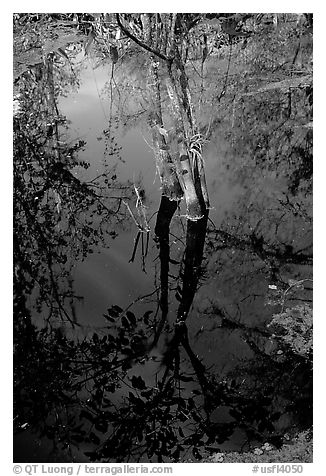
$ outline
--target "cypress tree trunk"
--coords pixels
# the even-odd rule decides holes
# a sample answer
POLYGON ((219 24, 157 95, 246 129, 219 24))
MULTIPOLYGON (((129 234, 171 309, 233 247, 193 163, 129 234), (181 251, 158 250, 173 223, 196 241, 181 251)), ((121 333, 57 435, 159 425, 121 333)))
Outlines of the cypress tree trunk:
POLYGON ((176 83, 170 68, 169 75, 166 81, 167 90, 173 107, 174 119, 178 149, 177 170, 181 186, 183 190, 186 203, 187 213, 187 218, 194 221, 199 219, 204 215, 205 209, 200 202, 200 196, 197 192, 195 184, 194 170, 191 163, 187 147, 187 138, 191 133, 191 129, 185 108, 177 90, 176 83))
POLYGON ((148 120, 152 135, 152 139, 156 161, 156 166, 160 176, 162 192, 162 196, 166 196, 171 200, 181 200, 183 193, 178 177, 176 164, 173 160, 169 152, 169 147, 164 132, 165 131, 163 122, 161 106, 161 101, 160 84, 158 76, 158 69, 159 63, 152 58, 151 61, 148 85, 151 91, 153 112, 149 116, 149 120, 148 120))

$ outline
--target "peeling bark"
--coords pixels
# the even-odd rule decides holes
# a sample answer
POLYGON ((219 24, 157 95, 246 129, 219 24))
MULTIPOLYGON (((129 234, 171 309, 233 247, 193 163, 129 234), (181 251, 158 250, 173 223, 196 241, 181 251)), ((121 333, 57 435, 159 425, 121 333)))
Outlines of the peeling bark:
POLYGON ((149 125, 151 130, 156 164, 160 176, 162 191, 162 196, 166 196, 171 200, 179 200, 183 197, 183 192, 178 179, 176 163, 173 160, 169 152, 167 141, 162 132, 164 129, 161 106, 161 99, 160 86, 157 69, 159 64, 152 59, 150 70, 149 81, 148 85, 152 92, 152 103, 154 112, 149 117, 149 125))
POLYGON ((201 191, 205 206, 206 209, 209 209, 210 207, 209 197, 207 187, 205 172, 204 166, 203 159, 199 159, 201 160, 198 160, 198 170, 200 183, 201 187, 201 191))
POLYGON ((187 218, 191 220, 198 220, 203 216, 204 210, 200 203, 198 195, 195 186, 194 177, 186 144, 187 130, 189 130, 189 122, 184 118, 185 113, 181 102, 175 87, 175 82, 170 71, 169 77, 167 78, 166 83, 168 92, 174 111, 174 115, 175 127, 178 145, 178 153, 177 170, 181 186, 183 190, 187 209, 187 218))
POLYGON ((209 206, 209 202, 205 176, 204 165, 201 155, 201 143, 198 151, 198 142, 201 138, 196 123, 196 117, 184 61, 179 51, 181 38, 179 29, 177 34, 176 25, 182 26, 182 16, 173 13, 169 14, 140 14, 142 27, 136 39, 122 23, 119 14, 116 15, 119 26, 131 39, 151 53, 150 60, 148 84, 150 92, 152 106, 148 121, 150 126, 154 152, 162 186, 162 195, 167 197, 171 200, 180 200, 183 191, 187 210, 186 215, 188 219, 195 221, 203 217, 209 206), (165 131, 161 107, 162 102, 158 69, 160 65, 165 67, 166 88, 172 105, 173 126, 174 134, 169 136, 165 131), (191 146, 197 140, 197 149, 191 146))
POLYGON ((162 196, 167 196, 170 200, 179 201, 183 196, 183 192, 178 178, 176 165, 173 161, 167 149, 166 139, 159 133, 157 124, 152 123, 151 127, 155 158, 156 158, 156 165, 160 176, 162 196))
POLYGON ((180 173, 182 180, 181 182, 183 186, 184 195, 186 203, 187 214, 187 218, 194 221, 198 220, 203 217, 203 211, 199 201, 198 196, 195 185, 191 166, 187 150, 184 143, 180 141, 179 146, 179 151, 180 173))

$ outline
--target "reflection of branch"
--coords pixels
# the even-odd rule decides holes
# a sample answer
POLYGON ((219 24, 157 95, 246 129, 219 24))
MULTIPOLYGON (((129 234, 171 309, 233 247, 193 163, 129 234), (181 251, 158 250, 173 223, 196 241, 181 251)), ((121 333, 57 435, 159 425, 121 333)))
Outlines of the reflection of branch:
POLYGON ((230 47, 228 62, 226 74, 224 84, 220 93, 217 99, 219 103, 221 99, 226 93, 227 89, 227 85, 229 73, 230 66, 231 62, 232 48, 232 40, 231 38, 230 47))
POLYGON ((56 283, 53 275, 51 251, 47 251, 47 260, 50 273, 50 278, 52 286, 54 297, 59 307, 60 311, 64 312, 63 313, 71 324, 74 329, 75 325, 80 326, 80 324, 71 318, 63 306, 60 301, 60 297, 58 292, 56 283))
POLYGON ((281 313, 282 311, 283 313, 285 304, 286 296, 291 290, 292 289, 297 286, 301 287, 305 282, 313 282, 313 279, 307 278, 295 282, 290 285, 284 292, 282 298, 282 308, 281 313))
POLYGON ((39 245, 40 249, 45 253, 46 261, 48 266, 51 284, 54 298, 58 305, 59 309, 66 317, 71 324, 74 329, 75 325, 79 326, 80 324, 71 319, 71 318, 61 303, 59 295, 55 278, 54 278, 52 266, 53 266, 52 257, 52 250, 47 238, 44 234, 41 226, 34 215, 31 213, 24 200, 20 200, 22 206, 30 224, 32 228, 34 228, 36 234, 40 238, 36 240, 39 245))
POLYGON ((202 390, 205 403, 204 406, 206 413, 209 414, 212 400, 214 397, 214 388, 205 375, 206 371, 205 367, 191 348, 188 337, 188 331, 185 322, 176 323, 175 332, 173 337, 164 353, 163 362, 167 367, 164 376, 167 377, 168 372, 172 369, 174 363, 174 376, 178 370, 180 357, 179 352, 179 345, 182 345, 188 356, 202 390))
POLYGON ((146 298, 150 297, 157 292, 159 288, 155 288, 152 292, 145 295, 143 295, 139 297, 134 300, 125 308, 124 312, 125 312, 130 309, 133 305, 139 301, 141 301, 146 298))
POLYGON ((203 390, 207 392, 210 385, 205 375, 205 367, 198 358, 193 351, 190 346, 187 328, 184 324, 183 329, 181 336, 180 341, 188 355, 193 367, 199 382, 203 390))
POLYGON ((257 327, 248 327, 245 325, 239 322, 237 322, 231 319, 224 316, 223 315, 221 325, 217 327, 232 329, 239 329, 247 333, 252 333, 252 332, 264 337, 271 337, 271 333, 257 327))
POLYGON ((215 227, 215 237, 220 238, 223 244, 222 246, 217 245, 214 249, 215 250, 234 247, 241 250, 247 250, 254 253, 264 261, 274 259, 276 259, 283 262, 299 264, 311 264, 311 256, 302 254, 302 253, 286 249, 283 252, 281 249, 277 248, 272 249, 272 245, 265 242, 263 237, 253 234, 244 238, 240 238, 223 230, 217 229, 215 227))
POLYGON ((173 61, 173 58, 169 58, 164 55, 163 54, 144 43, 135 36, 126 28, 124 26, 121 21, 119 14, 117 12, 116 16, 117 22, 122 31, 131 39, 137 44, 143 48, 144 49, 164 60, 170 63, 173 61))

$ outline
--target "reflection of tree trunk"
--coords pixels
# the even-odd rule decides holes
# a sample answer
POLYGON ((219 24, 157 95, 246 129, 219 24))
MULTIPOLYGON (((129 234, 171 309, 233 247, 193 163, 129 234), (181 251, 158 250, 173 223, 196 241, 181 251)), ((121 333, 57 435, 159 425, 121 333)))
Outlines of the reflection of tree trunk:
POLYGON ((207 391, 210 386, 208 381, 205 375, 205 367, 198 358, 195 354, 191 348, 188 337, 188 331, 186 325, 179 326, 182 330, 180 333, 180 340, 191 362, 200 384, 203 390, 207 391))
POLYGON ((155 229, 155 233, 158 239, 160 250, 159 255, 161 264, 160 279, 161 286, 160 305, 162 313, 161 320, 156 331, 153 346, 157 344, 160 334, 161 333, 167 318, 168 312, 168 278, 169 272, 170 250, 169 242, 170 224, 172 218, 177 208, 177 202, 169 200, 166 196, 162 196, 155 229))
MULTIPOLYGON (((171 342, 165 352, 164 361, 168 369, 172 368, 173 362, 175 363, 179 355, 178 348, 180 344, 183 346, 190 360, 199 382, 202 389, 205 401, 205 410, 209 413, 211 398, 211 386, 205 375, 205 368, 198 358, 192 350, 188 338, 188 332, 185 322, 195 295, 201 270, 201 266, 206 234, 208 215, 207 209, 203 217, 196 221, 188 220, 187 225, 186 247, 183 268, 180 274, 182 278, 182 295, 177 314, 177 320, 175 324, 175 332, 171 342)), ((167 306, 168 280, 168 258, 169 260, 168 228, 170 221, 166 216, 166 212, 162 207, 162 201, 160 209, 162 214, 162 218, 156 222, 160 224, 161 229, 156 228, 156 234, 162 237, 165 232, 167 238, 162 243, 160 250, 160 256, 164 254, 164 259, 161 259, 161 274, 162 296, 163 298, 163 281, 164 283, 164 297, 167 306), (163 244, 168 247, 165 250, 163 244)), ((167 207, 171 207, 167 202, 167 207)))
POLYGON ((216 389, 206 376, 207 370, 198 357, 193 351, 190 345, 188 337, 188 330, 186 325, 184 322, 180 322, 175 328, 175 333, 164 354, 163 362, 166 366, 166 371, 163 378, 167 378, 168 372, 174 368, 174 372, 175 376, 179 372, 180 360, 180 354, 179 347, 181 344, 188 356, 197 378, 199 384, 201 388, 204 400, 204 409, 208 418, 213 405, 216 400, 216 389))
POLYGON ((52 117, 54 121, 53 125, 51 124, 51 128, 53 127, 53 134, 49 138, 48 142, 50 147, 53 151, 57 160, 60 160, 59 135, 57 119, 59 115, 59 112, 57 106, 55 94, 55 89, 53 69, 53 60, 50 56, 46 60, 46 82, 45 87, 47 102, 47 113, 51 112, 52 117))
POLYGON ((188 220, 187 225, 186 248, 182 273, 182 296, 177 315, 178 321, 184 321, 187 317, 196 291, 201 269, 201 265, 206 234, 208 215, 207 209, 203 217, 197 221, 188 220))

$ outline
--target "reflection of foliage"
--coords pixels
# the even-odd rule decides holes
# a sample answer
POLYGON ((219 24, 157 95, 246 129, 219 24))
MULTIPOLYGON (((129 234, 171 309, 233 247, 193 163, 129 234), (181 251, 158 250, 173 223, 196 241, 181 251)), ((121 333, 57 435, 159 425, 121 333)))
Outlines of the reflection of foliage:
POLYGON ((14 226, 15 273, 17 279, 23 279, 25 283, 25 292, 36 293, 40 309, 45 304, 49 311, 49 317, 60 317, 70 321, 75 318, 68 315, 60 295, 72 298, 74 293, 68 289, 69 268, 77 257, 84 257, 101 243, 105 244, 112 230, 111 225, 119 219, 119 209, 123 196, 112 169, 87 182, 81 182, 77 177, 74 168, 88 168, 89 164, 78 160, 78 153, 86 143, 80 140, 69 144, 65 138, 66 120, 59 112, 57 105, 57 99, 64 86, 53 57, 46 55, 45 64, 36 64, 33 71, 27 61, 26 70, 17 80, 15 85, 19 93, 16 100, 18 105, 14 119, 14 226))
POLYGON ((16 300, 17 332, 15 359, 15 427, 17 432, 29 426, 37 428, 59 448, 72 454, 77 446, 93 461, 178 461, 191 451, 194 458, 200 460, 218 445, 227 441, 238 427, 245 433, 249 447, 252 440, 263 443, 267 441, 278 447, 282 444, 284 429, 277 423, 284 413, 300 411, 302 415, 307 412, 307 395, 299 381, 294 386, 294 380, 304 376, 307 370, 292 359, 280 362, 272 361, 266 357, 261 362, 261 367, 251 363, 233 378, 222 381, 208 372, 192 351, 187 338, 180 337, 181 348, 170 345, 167 351, 174 356, 172 361, 165 356, 162 361, 150 349, 148 338, 153 322, 148 320, 150 311, 138 319, 132 311, 124 311, 116 305, 109 308, 105 317, 108 323, 106 330, 80 341, 69 341, 60 330, 38 330, 31 324, 23 300, 16 300), (142 378, 143 370, 151 361, 156 369, 153 379, 142 378), (221 412, 225 415, 223 423, 218 420, 221 412))
POLYGON ((281 331, 280 339, 286 344, 292 348, 293 352, 301 356, 307 357, 311 356, 312 348, 312 309, 305 304, 289 308, 288 308, 283 312, 274 315, 272 320, 269 325, 281 331))
MULTIPOLYGON (((182 69, 175 77, 188 114, 187 85, 194 83, 194 97, 204 112, 197 135, 201 140, 191 148, 194 155, 201 159, 202 130, 212 139, 216 130, 228 137, 231 145, 227 166, 235 182, 243 187, 240 204, 233 208, 224 223, 210 232, 206 260, 202 260, 208 217, 187 225, 187 243, 179 275, 171 277, 169 270, 170 259, 169 229, 177 204, 166 199, 170 206, 159 208, 156 231, 161 269, 160 286, 147 296, 157 295, 157 312, 136 313, 112 304, 104 315, 106 327, 82 340, 79 333, 71 341, 61 329, 36 329, 26 305, 28 294, 50 309, 50 316, 71 320, 64 307, 65 298, 74 298, 72 287, 68 289, 70 268, 74 259, 86 256, 115 233, 111 226, 119 216, 123 195, 114 185, 117 177, 112 169, 85 183, 78 178, 79 166, 87 168, 88 164, 78 162, 78 153, 85 143, 67 144, 64 135, 66 124, 57 107, 57 97, 66 91, 65 85, 79 85, 70 62, 81 48, 80 33, 87 34, 85 51, 88 55, 94 42, 102 55, 106 49, 116 67, 115 77, 126 94, 118 95, 120 110, 114 112, 104 133, 106 157, 117 152, 117 145, 111 133, 112 126, 117 129, 119 113, 125 122, 148 115, 150 100, 146 89, 149 55, 124 37, 116 41, 117 25, 107 14, 16 16, 16 30, 30 35, 26 44, 16 43, 18 64, 23 66, 16 76, 17 100, 14 124, 15 251, 15 430, 20 431, 29 426, 39 430, 64 451, 78 447, 93 461, 180 461, 190 450, 196 461, 232 438, 238 429, 242 433, 243 449, 266 441, 278 447, 284 442, 284 433, 296 423, 301 430, 311 423, 311 362, 301 358, 311 350, 311 309, 304 303, 274 315, 272 325, 281 325, 285 335, 280 338, 292 348, 267 350, 276 342, 265 325, 271 312, 265 304, 267 294, 274 290, 275 305, 284 305, 286 299, 308 301, 310 291, 294 296, 288 291, 289 276, 308 273, 311 264, 310 207, 312 165, 311 102, 310 66, 304 66, 304 85, 291 66, 283 67, 294 56, 297 40, 292 27, 274 30, 259 22, 257 15, 236 15, 164 14, 164 23, 157 17, 123 14, 123 23, 129 34, 153 46, 146 36, 145 20, 151 17, 161 54, 167 54, 170 45, 161 41, 159 29, 175 21, 171 39, 176 34, 182 69), (221 285, 224 302, 212 304, 211 318, 215 326, 209 331, 213 337, 233 333, 246 347, 250 356, 222 377, 206 368, 188 336, 188 315, 203 272, 204 262, 216 279, 214 292, 221 285), (169 315, 169 292, 177 281, 178 309, 169 315), (221 73, 217 57, 229 58, 225 75, 221 73), (165 348, 156 348, 163 330, 167 330, 165 348), (256 312, 262 320, 258 326, 247 323, 256 312), (207 125, 206 109, 210 111, 212 105, 215 114, 207 125), (67 63, 69 74, 60 75, 60 66, 67 63), (262 57, 260 42, 263 38, 268 52, 262 57), (223 84, 216 80, 216 68, 223 79, 223 84), (258 71, 268 75, 267 79, 257 78, 258 71), (223 112, 215 107, 222 100, 223 112)), ((171 140, 173 155, 177 145, 168 125, 170 111, 167 107, 161 115, 168 127, 155 129, 158 144, 164 151, 171 140)), ((160 108, 168 99, 165 83, 169 72, 159 68, 157 78, 162 92, 160 108)), ((310 60, 309 41, 302 57, 306 65, 310 60)), ((113 64, 110 88, 112 109, 113 75, 113 64)))
MULTIPOLYGON (((289 199, 285 195, 283 201, 290 200, 290 205, 300 204, 301 210, 296 211, 301 215, 311 206, 309 199, 311 192, 312 166, 312 133, 311 129, 312 113, 312 78, 310 61, 312 56, 312 37, 308 27, 299 32, 294 24, 290 20, 275 29, 268 27, 263 28, 251 38, 245 51, 251 50, 251 56, 247 62, 245 57, 239 56, 233 69, 227 92, 223 100, 223 104, 214 120, 218 130, 227 135, 232 150, 228 151, 227 165, 232 172, 234 182, 242 182, 248 189, 243 198, 246 203, 256 199, 257 187, 261 184, 259 200, 262 201, 266 193, 266 180, 274 181, 274 197, 290 190, 289 199), (293 63, 300 35, 307 41, 299 68, 293 63), (256 183, 255 191, 250 185, 254 179, 256 183), (269 62, 269 51, 274 60, 269 62), (288 188, 283 186, 286 177, 288 188), (297 194, 296 200, 291 194, 297 194), (260 54, 264 47, 264 55, 260 54)), ((207 71, 208 79, 214 85, 214 73, 218 74, 217 66, 211 65, 212 71, 207 71)), ((268 211, 275 207, 262 204, 268 211)))
POLYGON ((279 449, 277 449, 270 445, 264 444, 261 448, 257 448, 251 452, 239 453, 234 452, 224 453, 216 453, 204 462, 217 463, 297 463, 312 463, 313 449, 311 437, 308 432, 302 432, 279 449))
POLYGON ((59 19, 46 14, 42 14, 33 16, 29 14, 16 14, 14 17, 14 79, 16 80, 27 72, 32 74, 36 73, 39 66, 50 56, 55 60, 56 73, 61 77, 61 91, 65 91, 69 88, 70 90, 78 86, 77 66, 72 67, 72 60, 77 53, 81 50, 81 45, 84 39, 83 35, 76 29, 76 25, 69 19, 59 19))
MULTIPOLYGON (((255 26, 256 33, 249 39, 243 55, 239 54, 234 61, 226 95, 214 119, 217 128, 211 128, 213 137, 227 136, 229 146, 223 158, 222 172, 235 187, 238 195, 236 204, 231 206, 224 220, 209 234, 208 251, 211 256, 210 265, 212 275, 219 271, 218 281, 233 299, 240 312, 245 298, 247 304, 251 303, 250 314, 254 312, 254 302, 259 296, 264 299, 267 291, 271 298, 276 298, 267 286, 274 286, 281 294, 287 289, 289 278, 298 280, 309 277, 312 260, 312 139, 311 122, 312 118, 311 43, 311 32, 306 26, 298 27, 289 21, 276 28, 262 24, 255 26), (301 59, 302 63, 297 73, 293 61, 301 35, 307 40, 301 59), (267 53, 261 56, 262 41, 267 53)), ((207 81, 213 81, 214 64, 210 72, 207 65, 207 81)), ((311 295, 306 291, 300 296, 300 300, 310 299, 311 295)))
MULTIPOLYGON (((209 265, 215 277, 217 269, 221 277, 219 281, 223 287, 230 282, 229 288, 238 291, 242 298, 250 295, 249 288, 256 288, 252 294, 264 296, 267 285, 276 285, 281 292, 286 289, 289 278, 306 278, 312 262, 312 201, 311 197, 312 187, 312 82, 311 78, 312 36, 309 22, 297 25, 295 16, 278 16, 279 25, 274 27, 272 15, 258 15, 246 19, 246 26, 255 33, 247 40, 247 44, 242 52, 234 48, 227 91, 216 111, 213 100, 214 113, 210 112, 210 102, 203 102, 203 106, 213 118, 209 136, 218 142, 221 136, 229 138, 227 150, 220 153, 223 164, 219 170, 236 187, 237 203, 231 206, 224 220, 209 234, 208 251, 212 258, 209 265), (264 277, 265 287, 257 285, 257 275, 264 277)), ((205 83, 217 99, 220 91, 216 85, 216 76, 221 74, 218 62, 207 62, 205 83)))
POLYGON ((312 283, 312 279, 303 279, 298 281, 290 279, 288 285, 285 289, 279 289, 274 285, 269 286, 270 290, 267 304, 274 306, 281 306, 280 312, 274 315, 267 327, 271 328, 275 333, 277 338, 288 346, 296 354, 307 359, 312 359, 313 337, 312 329, 313 325, 313 316, 312 309, 308 304, 307 291, 311 293, 311 288, 304 288, 308 283, 312 283), (302 303, 294 305, 290 307, 284 307, 291 301, 302 303))

